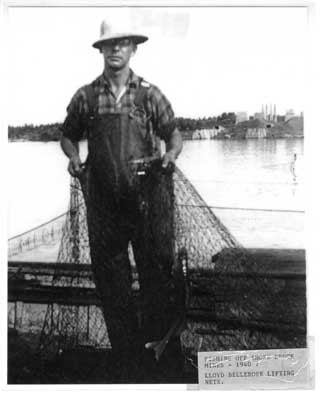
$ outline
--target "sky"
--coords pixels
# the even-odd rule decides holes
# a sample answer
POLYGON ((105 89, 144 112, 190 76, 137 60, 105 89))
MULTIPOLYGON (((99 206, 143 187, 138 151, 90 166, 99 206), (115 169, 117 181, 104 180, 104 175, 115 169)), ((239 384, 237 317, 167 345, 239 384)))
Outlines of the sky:
POLYGON ((160 88, 170 101, 177 116, 190 117, 206 117, 228 112, 246 111, 250 114, 260 111, 262 104, 276 104, 278 113, 282 114, 293 108, 298 115, 305 107, 306 51, 307 27, 307 9, 302 7, 258 7, 254 8, 244 7, 150 7, 124 8, 110 7, 61 7, 53 8, 39 7, 35 8, 9 8, 7 21, 9 68, 9 92, 8 121, 9 125, 35 124, 60 122, 64 119, 67 106, 72 96, 79 87, 94 80, 103 70, 102 56, 91 44, 99 38, 101 19, 130 18, 141 33, 149 36, 149 41, 139 46, 131 65, 135 72, 160 88))

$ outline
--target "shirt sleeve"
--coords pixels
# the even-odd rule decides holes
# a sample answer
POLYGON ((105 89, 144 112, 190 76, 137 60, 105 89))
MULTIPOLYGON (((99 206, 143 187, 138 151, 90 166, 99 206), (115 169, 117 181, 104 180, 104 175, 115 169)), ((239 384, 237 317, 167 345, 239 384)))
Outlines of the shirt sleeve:
POLYGON ((86 97, 85 93, 84 88, 80 88, 74 95, 71 100, 67 108, 67 115, 61 127, 61 131, 63 136, 68 138, 73 141, 79 141, 83 138, 86 127, 85 119, 86 103, 86 97))
POLYGON ((171 104, 162 92, 156 86, 152 86, 150 93, 150 99, 152 110, 152 116, 153 128, 156 135, 161 139, 168 143, 176 126, 176 122, 173 110, 171 104))

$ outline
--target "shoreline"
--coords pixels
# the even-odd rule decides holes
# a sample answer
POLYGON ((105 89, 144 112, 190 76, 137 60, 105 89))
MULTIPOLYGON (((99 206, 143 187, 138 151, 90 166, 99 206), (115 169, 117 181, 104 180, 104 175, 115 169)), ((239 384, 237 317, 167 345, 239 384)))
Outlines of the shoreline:
MULTIPOLYGON (((302 136, 298 135, 296 136, 279 136, 275 137, 257 138, 252 138, 230 137, 206 139, 192 139, 192 137, 183 137, 184 142, 185 141, 210 141, 214 140, 221 141, 241 141, 262 140, 260 139, 267 140, 277 140, 282 139, 280 140, 286 139, 290 140, 294 139, 304 139, 304 135, 302 136)), ((36 139, 12 139, 8 138, 8 143, 18 143, 31 142, 46 143, 59 142, 59 139, 42 140, 36 139)))

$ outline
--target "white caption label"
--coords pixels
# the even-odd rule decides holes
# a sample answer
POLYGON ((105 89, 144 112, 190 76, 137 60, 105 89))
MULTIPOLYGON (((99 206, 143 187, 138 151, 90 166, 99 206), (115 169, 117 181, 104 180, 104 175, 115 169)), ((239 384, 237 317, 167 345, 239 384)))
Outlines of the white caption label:
POLYGON ((286 349, 264 350, 240 351, 204 352, 198 352, 198 368, 199 388, 202 389, 234 390, 241 389, 285 389, 302 388, 311 389, 313 386, 313 380, 310 374, 310 364, 309 349, 303 348, 298 349, 286 349))

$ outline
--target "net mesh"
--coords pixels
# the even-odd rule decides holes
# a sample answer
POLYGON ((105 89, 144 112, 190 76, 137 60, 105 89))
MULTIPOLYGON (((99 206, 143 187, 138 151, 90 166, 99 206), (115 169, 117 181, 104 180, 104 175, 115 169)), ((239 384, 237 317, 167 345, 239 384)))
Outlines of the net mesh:
MULTIPOLYGON (((174 176, 174 197, 175 201, 174 212, 174 225, 175 247, 176 253, 182 248, 186 248, 188 252, 188 265, 191 270, 201 267, 205 269, 213 267, 212 257, 223 249, 240 246, 223 224, 217 218, 208 207, 192 185, 177 167, 174 176)), ((61 306, 54 304, 48 306, 45 322, 42 330, 40 344, 44 353, 58 352, 77 345, 88 345, 98 347, 106 347, 110 345, 107 331, 100 308, 96 306, 61 306)), ((67 215, 62 232, 62 237, 58 254, 58 262, 75 264, 79 271, 76 277, 64 277, 53 275, 51 286, 84 287, 94 287, 93 281, 81 278, 81 265, 91 263, 85 201, 79 180, 72 178, 71 191, 70 210, 67 215)), ((132 268, 133 284, 133 291, 140 286, 136 279, 136 267, 132 247, 129 243, 128 251, 132 268)))

